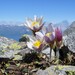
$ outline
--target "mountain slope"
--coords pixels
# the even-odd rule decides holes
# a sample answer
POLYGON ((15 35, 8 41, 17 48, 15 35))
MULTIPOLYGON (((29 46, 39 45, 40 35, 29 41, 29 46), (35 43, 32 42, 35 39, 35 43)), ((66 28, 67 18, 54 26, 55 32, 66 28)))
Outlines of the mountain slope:
POLYGON ((0 25, 0 36, 5 36, 3 37, 11 38, 15 40, 19 40, 20 37, 24 34, 31 34, 31 32, 24 26, 11 25, 0 25))
POLYGON ((64 41, 65 43, 71 51, 75 53, 75 21, 73 22, 72 23, 64 32, 64 38, 65 36, 64 41))
POLYGON ((73 32, 75 32, 75 21, 73 22, 72 22, 70 26, 64 31, 64 35, 68 35, 73 32))
MULTIPOLYGON (((4 22, 0 22, 0 36, 5 36, 3 37, 11 38, 15 40, 19 40, 22 35, 25 34, 31 34, 31 31, 29 29, 22 25, 22 23, 17 22, 19 23, 8 22, 10 23, 4 22)), ((62 28, 63 32, 69 25, 68 21, 63 21, 54 25, 55 27, 60 26, 62 28)))
POLYGON ((61 31, 65 31, 69 26, 69 22, 66 20, 63 21, 54 25, 55 27, 59 27, 63 30, 61 31))

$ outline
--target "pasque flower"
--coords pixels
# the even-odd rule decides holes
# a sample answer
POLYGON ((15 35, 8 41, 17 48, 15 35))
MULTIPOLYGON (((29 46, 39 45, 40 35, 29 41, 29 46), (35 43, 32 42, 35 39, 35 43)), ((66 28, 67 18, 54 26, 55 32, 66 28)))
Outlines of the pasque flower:
MULTIPOLYGON (((55 38, 55 34, 54 29, 52 25, 52 23, 50 23, 47 27, 43 27, 42 32, 38 32, 37 31, 36 36, 41 36, 42 37, 42 41, 43 39, 47 45, 48 44, 49 45, 51 50, 50 51, 50 60, 51 58, 51 53, 52 49, 54 46, 55 38)), ((41 39, 41 38, 40 37, 40 39, 41 39)))
MULTIPOLYGON (((51 56, 52 48, 53 50, 56 46, 57 48, 56 49, 56 53, 55 53, 57 58, 59 58, 59 48, 61 47, 62 43, 62 30, 61 29, 57 27, 58 28, 54 28, 51 23, 46 27, 43 27, 42 35, 41 33, 39 33, 41 37, 42 36, 45 41, 50 47, 50 58, 51 60, 51 56)), ((37 31, 36 35, 38 33, 37 31)))
POLYGON ((50 23, 49 25, 46 29, 46 32, 44 37, 45 41, 49 46, 50 48, 50 62, 51 60, 51 56, 52 50, 54 46, 55 40, 55 34, 54 29, 50 23))
POLYGON ((43 36, 38 35, 38 37, 37 35, 35 40, 31 39, 29 40, 31 41, 27 42, 27 45, 30 49, 35 50, 38 52, 40 52, 44 49, 45 45, 45 43, 43 39, 43 36), (41 38, 41 39, 40 40, 40 38, 41 38))
POLYGON ((51 23, 46 27, 43 27, 42 30, 42 32, 36 32, 36 37, 38 37, 42 40, 46 40, 44 41, 48 44, 52 43, 50 44, 52 44, 55 38, 55 34, 54 29, 51 23))
POLYGON ((55 30, 55 35, 56 47, 57 47, 56 50, 56 57, 59 58, 59 50, 62 44, 62 30, 61 29, 57 27, 55 30))
POLYGON ((61 29, 57 27, 55 30, 55 35, 56 43, 57 47, 60 47, 62 43, 62 30, 61 29))
POLYGON ((43 17, 38 18, 37 16, 34 16, 34 19, 29 19, 31 18, 26 19, 26 21, 24 25, 27 26, 31 31, 32 29, 32 31, 35 36, 35 32, 37 32, 42 29, 43 25, 44 25, 43 18, 43 17))
POLYGON ((33 43, 33 47, 37 52, 41 52, 43 49, 45 45, 44 43, 39 40, 37 40, 33 43))
POLYGON ((37 39, 35 40, 33 40, 27 43, 27 44, 30 48, 35 50, 39 52, 42 52, 40 51, 44 49, 43 48, 46 46, 44 45, 49 45, 50 49, 50 60, 51 58, 51 54, 52 50, 56 45, 57 51, 58 51, 62 43, 62 33, 61 29, 57 27, 58 28, 53 29, 55 28, 51 25, 53 24, 51 23, 46 27, 42 26, 46 23, 43 22, 43 17, 37 18, 39 17, 34 16, 34 19, 29 19, 31 18, 26 19, 25 26, 27 26, 33 33, 35 37, 35 34, 37 39), (38 32, 41 30, 42 30, 42 32, 38 32), (31 45, 30 46, 30 44, 31 44, 31 45))

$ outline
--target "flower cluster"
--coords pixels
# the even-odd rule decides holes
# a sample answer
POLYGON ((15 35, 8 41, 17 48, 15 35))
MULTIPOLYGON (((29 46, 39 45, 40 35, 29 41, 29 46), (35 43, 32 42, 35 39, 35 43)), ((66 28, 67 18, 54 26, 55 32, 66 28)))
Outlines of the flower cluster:
POLYGON ((43 21, 43 17, 38 18, 37 16, 34 16, 34 19, 27 18, 25 24, 23 25, 27 26, 33 33, 35 37, 35 32, 37 32, 42 29, 43 25, 44 25, 43 21))
MULTIPOLYGON (((34 19, 35 20, 33 20, 29 18, 26 20, 25 25, 26 26, 33 32, 33 35, 38 39, 34 41, 32 45, 33 49, 34 49, 39 52, 43 50, 43 48, 47 45, 49 45, 50 49, 52 49, 50 51, 50 55, 51 55, 51 51, 53 49, 56 47, 58 50, 61 46, 62 42, 62 33, 61 29, 57 27, 58 28, 54 28, 52 24, 53 23, 48 24, 48 26, 46 27, 44 26, 45 22, 44 24, 43 19, 42 17, 39 18, 35 16, 34 19), (41 30, 41 31, 40 32, 40 30, 41 30)), ((50 56, 50 57, 51 57, 51 56, 50 56)))

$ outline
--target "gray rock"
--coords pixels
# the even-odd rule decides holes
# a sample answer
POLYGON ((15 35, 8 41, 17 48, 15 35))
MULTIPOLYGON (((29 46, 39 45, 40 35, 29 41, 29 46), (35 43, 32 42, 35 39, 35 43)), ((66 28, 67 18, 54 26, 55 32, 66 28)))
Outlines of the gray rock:
POLYGON ((36 75, 56 75, 56 74, 53 70, 49 70, 48 69, 44 70, 38 70, 36 73, 36 75))
POLYGON ((5 37, 0 37, 0 50, 3 50, 8 46, 16 42, 15 40, 9 39, 5 37))
POLYGON ((18 54, 23 55, 21 56, 25 56, 26 53, 30 53, 31 51, 32 50, 28 48, 24 48, 26 49, 19 50, 18 54))
POLYGON ((65 45, 67 45, 70 50, 75 53, 75 32, 72 32, 71 34, 64 36, 64 41, 63 41, 65 45))
POLYGON ((75 71, 75 66, 68 66, 62 69, 64 71, 75 71))
POLYGON ((12 39, 9 39, 5 37, 0 37, 0 58, 3 59, 5 58, 8 59, 6 58, 11 59, 15 57, 13 56, 19 52, 19 50, 11 50, 10 51, 9 46, 14 43, 18 43, 18 42, 12 39))
POLYGON ((64 40, 64 44, 67 45, 70 50, 75 53, 75 21, 73 22, 72 23, 66 30, 65 30, 63 34, 65 38, 64 40))
POLYGON ((12 59, 14 56, 14 51, 12 50, 8 51, 7 51, 0 55, 0 58, 7 58, 12 59))
MULTIPOLYGON (((45 48, 42 52, 43 53, 45 53, 49 58, 50 56, 50 49, 51 51, 50 47, 45 48)), ((51 55, 51 59, 52 61, 55 57, 54 49, 53 51, 52 49, 51 55)))
MULTIPOLYGON (((67 75, 66 72, 67 71, 75 71, 75 66, 61 66, 64 67, 60 70, 59 68, 58 70, 58 66, 52 66, 50 67, 45 70, 38 70, 36 73, 36 75, 67 75), (57 68, 56 69, 56 67, 57 67, 57 68)), ((60 66, 59 65, 59 67, 60 67, 60 66)))
POLYGON ((72 22, 70 26, 64 31, 64 35, 68 35, 73 32, 75 32, 75 21, 73 22, 72 22))

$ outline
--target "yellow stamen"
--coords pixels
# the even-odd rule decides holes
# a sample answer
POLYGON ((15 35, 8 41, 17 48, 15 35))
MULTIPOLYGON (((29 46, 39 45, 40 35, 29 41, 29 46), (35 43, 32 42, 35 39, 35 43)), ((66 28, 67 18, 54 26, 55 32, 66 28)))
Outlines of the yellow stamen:
POLYGON ((35 47, 39 47, 41 45, 41 41, 38 40, 34 42, 33 46, 35 47))
POLYGON ((33 23, 32 21, 32 26, 39 25, 39 23, 34 21, 33 23))
POLYGON ((51 34, 52 33, 48 33, 45 35, 49 37, 51 34))

